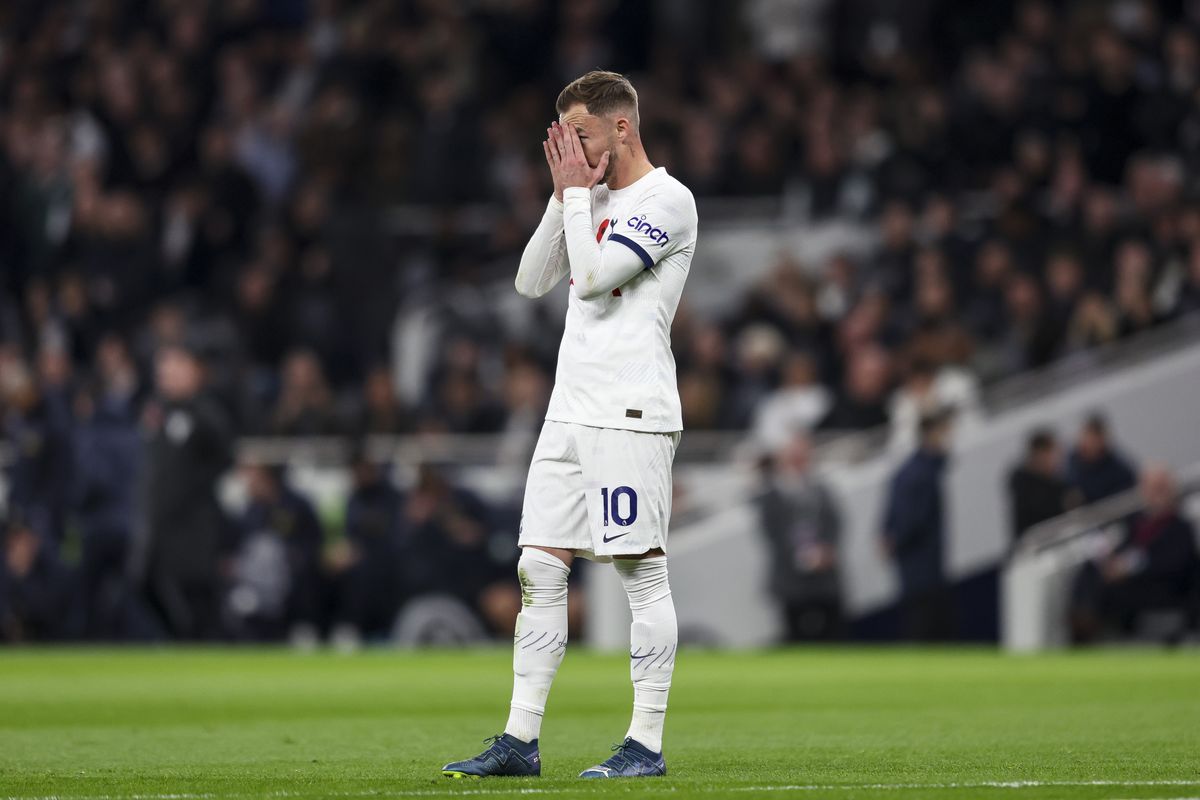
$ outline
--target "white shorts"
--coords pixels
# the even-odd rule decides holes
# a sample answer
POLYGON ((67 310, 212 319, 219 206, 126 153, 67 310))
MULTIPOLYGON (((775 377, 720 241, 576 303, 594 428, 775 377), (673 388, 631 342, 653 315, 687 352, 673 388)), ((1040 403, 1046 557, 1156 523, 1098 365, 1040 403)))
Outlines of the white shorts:
POLYGON ((635 555, 660 547, 665 551, 672 499, 672 464, 681 433, 650 433, 545 421, 534 452, 525 490, 518 544, 570 549, 591 560, 608 561, 615 555, 635 555))

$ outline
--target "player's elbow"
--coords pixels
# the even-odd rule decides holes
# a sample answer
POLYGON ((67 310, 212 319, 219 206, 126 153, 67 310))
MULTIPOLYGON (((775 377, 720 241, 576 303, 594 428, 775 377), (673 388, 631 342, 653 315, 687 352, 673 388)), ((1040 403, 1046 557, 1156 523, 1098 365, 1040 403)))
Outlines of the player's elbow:
POLYGON ((536 282, 527 280, 520 275, 518 275, 514 282, 517 293, 522 296, 527 298, 534 299, 541 297, 545 292, 540 291, 536 282))

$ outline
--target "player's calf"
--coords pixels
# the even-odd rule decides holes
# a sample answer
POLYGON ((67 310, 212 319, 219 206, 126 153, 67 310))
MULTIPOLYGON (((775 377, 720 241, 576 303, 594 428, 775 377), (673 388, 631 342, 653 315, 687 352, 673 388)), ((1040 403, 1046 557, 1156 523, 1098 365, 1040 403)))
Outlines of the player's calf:
POLYGON ((664 555, 636 560, 618 560, 613 562, 626 590, 632 614, 630 662, 630 674, 634 690, 633 713, 626 741, 633 741, 650 753, 661 752, 667 702, 678 645, 677 621, 668 580, 667 560, 664 555))

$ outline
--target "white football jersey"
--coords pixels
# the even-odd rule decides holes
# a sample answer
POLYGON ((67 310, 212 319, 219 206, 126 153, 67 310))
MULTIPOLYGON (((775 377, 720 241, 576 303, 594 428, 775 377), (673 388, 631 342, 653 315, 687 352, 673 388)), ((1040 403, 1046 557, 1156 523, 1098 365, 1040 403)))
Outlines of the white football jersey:
POLYGON ((521 264, 528 289, 522 289, 522 275, 518 275, 518 290, 536 297, 567 274, 580 275, 577 264, 566 265, 568 247, 562 225, 579 224, 578 215, 590 213, 590 230, 604 255, 611 248, 624 248, 637 258, 637 262, 618 252, 626 270, 631 262, 636 273, 614 288, 586 300, 572 281, 555 382, 546 420, 602 427, 661 433, 682 430, 681 410, 670 338, 671 326, 693 258, 697 235, 697 213, 692 193, 661 166, 619 191, 599 185, 590 190, 579 187, 564 190, 563 221, 554 226, 558 203, 554 199, 521 264), (545 264, 540 284, 533 285, 530 260, 545 264))

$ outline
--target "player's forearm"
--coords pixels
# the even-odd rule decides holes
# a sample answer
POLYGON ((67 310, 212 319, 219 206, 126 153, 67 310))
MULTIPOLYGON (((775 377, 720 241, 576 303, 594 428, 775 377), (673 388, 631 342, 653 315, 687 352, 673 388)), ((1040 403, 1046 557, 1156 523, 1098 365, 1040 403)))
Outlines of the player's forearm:
POLYGON ((523 252, 515 282, 516 292, 527 297, 536 298, 545 295, 566 273, 566 248, 563 236, 563 205, 552 196, 542 219, 523 252))
POLYGON ((628 248, 610 246, 602 249, 596 240, 592 224, 590 190, 579 187, 568 187, 564 192, 563 224, 572 281, 578 298, 589 300, 607 295, 633 278, 645 268, 640 258, 628 248))

